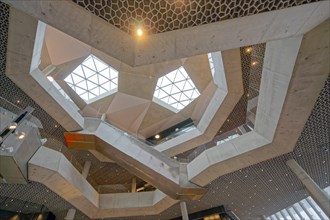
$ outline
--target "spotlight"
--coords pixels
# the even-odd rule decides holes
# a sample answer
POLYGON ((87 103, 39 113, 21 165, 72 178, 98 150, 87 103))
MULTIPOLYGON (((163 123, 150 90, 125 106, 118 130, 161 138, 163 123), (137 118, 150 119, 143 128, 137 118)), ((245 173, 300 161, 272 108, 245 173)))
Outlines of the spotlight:
POLYGON ((254 66, 258 64, 257 60, 256 62, 255 60, 253 63, 252 61, 252 66, 254 66))
POLYGON ((11 124, 7 127, 11 130, 15 130, 17 127, 17 123, 15 122, 14 122, 10 123, 11 124))
POLYGON ((160 135, 158 134, 154 136, 156 137, 154 138, 159 139, 160 137, 160 135))
POLYGON ((26 134, 23 132, 15 132, 15 134, 19 140, 23 140, 25 138, 26 134))
POLYGON ((248 48, 247 49, 246 47, 245 52, 248 53, 252 52, 252 48, 250 47, 248 48))
POLYGON ((138 36, 142 36, 143 34, 143 30, 140 28, 138 28, 136 32, 138 36))

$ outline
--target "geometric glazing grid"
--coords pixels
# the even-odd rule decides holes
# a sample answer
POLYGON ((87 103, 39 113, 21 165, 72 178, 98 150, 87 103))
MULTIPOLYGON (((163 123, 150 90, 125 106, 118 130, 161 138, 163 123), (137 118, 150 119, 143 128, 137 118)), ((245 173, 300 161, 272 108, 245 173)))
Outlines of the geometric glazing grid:
POLYGON ((176 30, 206 24, 256 14, 276 10, 287 8, 318 1, 320 0, 272 0, 256 1, 242 0, 244 1, 230 0, 223 1, 221 0, 204 1, 194 0, 169 1, 145 0, 133 0, 129 1, 113 0, 109 1, 99 0, 72 0, 76 3, 87 10, 125 32, 132 35, 135 31, 137 25, 141 25, 147 34, 153 34, 176 30))
POLYGON ((154 94, 154 96, 162 101, 167 104, 178 110, 180 110, 184 108, 196 98, 201 94, 199 92, 183 67, 181 67, 173 71, 158 79, 157 85, 154 94))
POLYGON ((118 82, 118 71, 108 65, 93 55, 90 55, 69 75, 64 79, 68 84, 80 97, 86 101, 96 98, 105 93, 117 88, 118 82))

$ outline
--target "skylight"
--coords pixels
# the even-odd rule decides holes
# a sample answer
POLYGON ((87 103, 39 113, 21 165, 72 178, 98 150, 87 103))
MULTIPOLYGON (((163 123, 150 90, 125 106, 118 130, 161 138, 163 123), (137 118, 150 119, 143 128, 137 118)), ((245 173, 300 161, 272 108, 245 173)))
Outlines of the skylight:
POLYGON ((80 97, 86 101, 90 101, 100 96, 101 95, 111 91, 117 88, 118 82, 118 71, 117 71, 93 55, 90 55, 69 75, 64 79, 68 84, 80 97))
POLYGON ((154 93, 154 97, 158 98, 158 99, 174 108, 174 109, 179 110, 183 109, 185 107, 201 94, 199 92, 192 81, 183 67, 177 69, 158 79, 156 89, 154 93))

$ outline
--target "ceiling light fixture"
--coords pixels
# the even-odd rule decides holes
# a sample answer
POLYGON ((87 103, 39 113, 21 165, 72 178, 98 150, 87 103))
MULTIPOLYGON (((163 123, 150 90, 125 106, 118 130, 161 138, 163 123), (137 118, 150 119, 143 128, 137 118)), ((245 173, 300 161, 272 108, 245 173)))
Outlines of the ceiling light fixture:
POLYGON ((142 36, 143 34, 143 30, 140 28, 138 28, 136 32, 138 36, 142 36))
POLYGON ((15 122, 14 122, 10 123, 11 124, 7 127, 11 130, 15 130, 17 127, 17 123, 15 122))
POLYGON ((19 140, 23 140, 25 138, 26 134, 23 132, 15 132, 15 134, 19 140))
POLYGON ((248 48, 246 48, 245 52, 248 53, 252 52, 252 48, 250 47, 248 48))
POLYGON ((159 139, 160 137, 160 135, 158 134, 154 136, 156 137, 154 138, 159 139))

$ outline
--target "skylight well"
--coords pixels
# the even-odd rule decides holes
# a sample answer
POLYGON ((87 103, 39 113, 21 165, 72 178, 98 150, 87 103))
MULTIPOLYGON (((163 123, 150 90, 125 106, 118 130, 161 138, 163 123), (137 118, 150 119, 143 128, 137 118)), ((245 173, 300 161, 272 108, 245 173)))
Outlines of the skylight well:
POLYGON ((196 98, 201 94, 199 92, 192 81, 183 67, 177 69, 158 79, 156 89, 154 93, 154 97, 160 100, 173 108, 178 111, 184 108, 196 98))
POLYGON ((105 63, 101 60, 93 55, 90 55, 69 75, 64 79, 68 84, 80 97, 86 101, 90 102, 94 100, 107 93, 110 93, 115 90, 118 86, 118 71, 113 68, 105 63))

